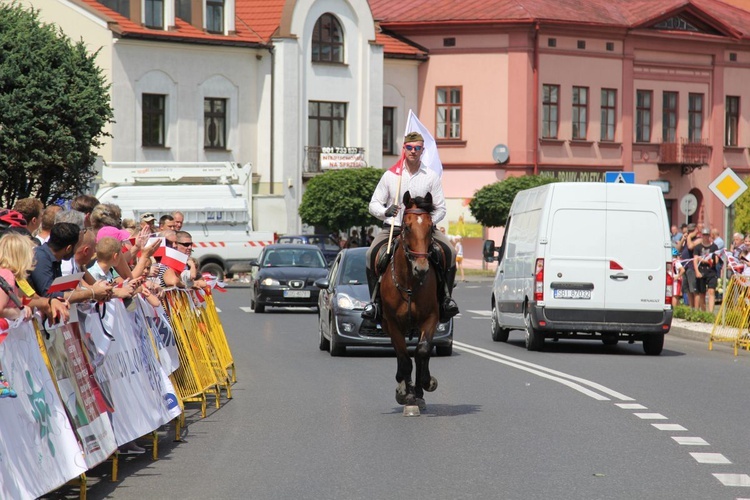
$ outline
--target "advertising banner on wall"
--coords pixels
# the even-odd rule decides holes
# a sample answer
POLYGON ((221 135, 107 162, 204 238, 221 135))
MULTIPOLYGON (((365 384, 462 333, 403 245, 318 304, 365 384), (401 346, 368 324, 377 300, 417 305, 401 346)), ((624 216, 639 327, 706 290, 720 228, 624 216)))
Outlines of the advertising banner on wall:
POLYGON ((483 227, 471 214, 469 207, 470 198, 446 198, 446 216, 444 220, 437 225, 440 226, 445 226, 447 221, 447 233, 450 235, 459 235, 465 238, 483 238, 483 227))

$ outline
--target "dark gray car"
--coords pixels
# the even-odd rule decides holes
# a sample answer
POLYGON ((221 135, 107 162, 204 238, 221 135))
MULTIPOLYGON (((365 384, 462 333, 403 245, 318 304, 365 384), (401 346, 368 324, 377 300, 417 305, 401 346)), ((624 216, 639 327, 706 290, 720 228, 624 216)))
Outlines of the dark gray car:
MULTIPOLYGON (((344 356, 347 346, 391 347, 390 337, 384 332, 380 324, 370 320, 364 320, 361 316, 364 305, 370 300, 365 269, 365 255, 367 247, 342 250, 335 259, 326 278, 320 279, 315 283, 321 290, 318 298, 319 318, 319 349, 328 350, 332 356, 344 356)), ((438 356, 448 356, 452 355, 453 329, 453 320, 446 323, 439 323, 433 341, 438 356)), ((413 346, 417 344, 419 338, 415 337, 407 343, 413 346)))

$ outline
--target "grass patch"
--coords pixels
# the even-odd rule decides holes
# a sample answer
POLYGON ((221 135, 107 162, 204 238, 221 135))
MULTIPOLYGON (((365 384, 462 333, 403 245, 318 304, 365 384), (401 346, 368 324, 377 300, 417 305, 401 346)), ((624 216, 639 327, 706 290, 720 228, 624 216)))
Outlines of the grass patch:
POLYGON ((702 311, 691 308, 685 305, 677 305, 674 309, 673 316, 674 318, 683 319, 687 321, 713 324, 716 318, 714 314, 706 311, 702 311))
POLYGON ((464 269, 464 276, 473 276, 494 277, 495 275, 495 270, 471 269, 464 269))

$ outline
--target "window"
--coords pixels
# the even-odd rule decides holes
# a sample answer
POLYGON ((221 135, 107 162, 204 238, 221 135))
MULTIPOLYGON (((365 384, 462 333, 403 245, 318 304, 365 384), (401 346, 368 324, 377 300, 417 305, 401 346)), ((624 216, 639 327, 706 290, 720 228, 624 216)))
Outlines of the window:
POLYGON ((688 107, 688 138, 689 142, 699 142, 702 138, 703 114, 703 94, 694 94, 689 94, 688 107))
POLYGON ((175 16, 189 23, 193 22, 192 21, 191 0, 175 0, 175 16))
POLYGON ((389 155, 395 154, 394 143, 395 145, 394 136, 395 127, 394 126, 395 107, 383 107, 383 154, 389 155))
POLYGON ((206 0, 206 30, 211 33, 224 33, 224 0, 206 0))
POLYGON ((726 102, 725 111, 726 115, 725 134, 725 146, 738 146, 738 129, 739 121, 740 97, 736 96, 726 96, 726 102))
POLYGON ((584 40, 578 40, 577 43, 577 48, 580 49, 585 49, 586 47, 586 41, 584 40))
POLYGON ((343 32, 340 23, 333 14, 327 13, 318 18, 313 31, 312 42, 312 62, 323 62, 344 63, 344 47, 343 32))
POLYGON ((142 96, 142 147, 165 147, 165 106, 166 96, 158 94, 144 94, 142 96))
POLYGON ((614 42, 606 42, 606 51, 614 51, 615 47, 615 46, 614 42))
POLYGON ((662 142, 669 143, 677 143, 676 133, 678 113, 678 92, 665 91, 663 94, 663 101, 662 105, 663 109, 662 118, 662 142))
POLYGON ((164 0, 145 0, 144 7, 145 7, 144 18, 144 25, 150 28, 163 28, 164 24, 164 0))
POLYGON ((436 94, 436 109, 437 113, 436 126, 436 139, 461 139, 461 101, 462 87, 438 87, 436 94))
POLYGON ((602 89, 601 94, 601 141, 614 141, 615 137, 616 111, 616 95, 617 91, 614 89, 602 89))
POLYGON ((558 132, 558 115, 559 89, 559 85, 548 85, 543 85, 542 108, 543 115, 542 120, 542 138, 556 139, 558 132))
POLYGON ((99 0, 101 4, 127 18, 129 18, 130 14, 130 0, 99 0))
POLYGON ((729 61, 734 62, 738 61, 737 60, 737 53, 733 52, 730 52, 729 55, 729 61))
POLYGON ((209 149, 226 149, 226 99, 214 98, 204 98, 204 148, 209 149))
POLYGON ((345 146, 346 142, 345 132, 346 128, 346 103, 314 101, 308 103, 308 146, 335 147, 341 147, 345 146))
POLYGON ((636 142, 642 142, 647 143, 651 141, 651 121, 652 91, 641 90, 637 90, 636 101, 636 116, 635 129, 636 142))
POLYGON ((548 47, 555 47, 557 46, 557 42, 556 38, 549 38, 548 41, 548 47))
POLYGON ((577 140, 585 140, 587 137, 587 129, 588 115, 587 111, 588 105, 588 87, 579 87, 573 86, 572 104, 572 139, 577 140))
POLYGON ((446 47, 454 47, 456 44, 456 38, 454 37, 450 37, 448 38, 444 38, 443 41, 443 46, 446 47))

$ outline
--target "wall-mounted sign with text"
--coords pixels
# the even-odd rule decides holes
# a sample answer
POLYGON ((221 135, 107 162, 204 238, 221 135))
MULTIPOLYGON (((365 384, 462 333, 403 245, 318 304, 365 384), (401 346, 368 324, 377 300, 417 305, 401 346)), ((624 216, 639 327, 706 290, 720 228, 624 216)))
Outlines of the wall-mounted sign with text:
POLYGON ((320 159, 320 165, 322 170, 331 169, 361 168, 367 166, 364 155, 364 151, 360 148, 332 147, 321 148, 320 159))

